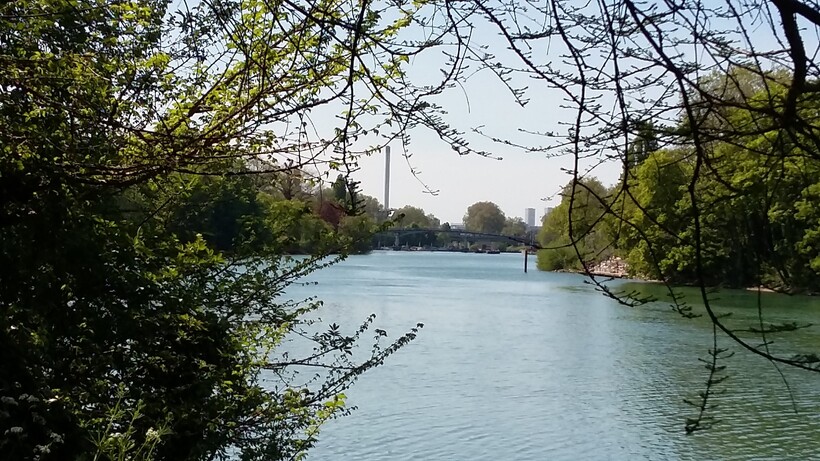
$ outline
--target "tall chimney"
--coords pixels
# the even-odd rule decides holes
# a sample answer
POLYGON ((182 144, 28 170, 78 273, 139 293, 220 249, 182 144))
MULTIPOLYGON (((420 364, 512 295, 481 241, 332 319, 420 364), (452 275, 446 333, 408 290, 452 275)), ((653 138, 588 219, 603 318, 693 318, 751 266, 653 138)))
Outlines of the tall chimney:
POLYGON ((385 146, 385 173, 384 206, 385 210, 389 212, 389 198, 390 176, 390 146, 385 146))

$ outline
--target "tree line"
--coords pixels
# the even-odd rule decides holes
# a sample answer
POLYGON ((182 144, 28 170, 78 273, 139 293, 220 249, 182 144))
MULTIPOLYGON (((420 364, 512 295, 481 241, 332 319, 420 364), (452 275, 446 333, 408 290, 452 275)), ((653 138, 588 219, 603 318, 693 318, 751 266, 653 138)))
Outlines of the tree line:
MULTIPOLYGON (((321 255, 330 252, 365 253, 380 247, 393 245, 390 229, 433 229, 450 230, 451 226, 421 208, 410 205, 386 211, 378 199, 360 192, 358 182, 341 174, 329 184, 302 170, 294 169, 271 173, 252 173, 257 170, 265 171, 270 166, 258 161, 236 167, 236 171, 248 173, 228 176, 177 175, 175 179, 186 186, 175 198, 176 207, 166 209, 169 213, 165 220, 168 230, 184 243, 201 239, 215 251, 242 255, 273 245, 284 255, 321 255)), ((465 229, 469 231, 526 238, 529 233, 522 218, 508 218, 494 202, 477 202, 468 208, 464 216, 465 229)), ((399 244, 446 247, 454 240, 445 232, 431 231, 423 234, 399 236, 399 244)), ((150 208, 150 204, 132 201, 165 201, 170 197, 155 192, 148 200, 141 191, 129 190, 118 202, 124 211, 150 208)), ((138 214, 130 212, 129 219, 139 219, 138 214)))
MULTIPOLYGON (((750 132, 743 136, 708 140, 708 156, 699 159, 693 151, 690 128, 684 123, 660 127, 646 121, 636 131, 626 170, 617 184, 606 188, 596 177, 580 177, 563 187, 561 203, 546 216, 538 240, 546 249, 539 252, 538 265, 545 270, 584 270, 584 266, 615 256, 625 259, 632 276, 678 284, 706 283, 711 286, 742 287, 763 286, 787 292, 817 292, 820 287, 820 230, 817 210, 820 173, 810 151, 805 150, 806 135, 789 136, 766 125, 767 121, 755 112, 787 96, 789 75, 778 72, 760 75, 736 68, 731 74, 705 76, 703 85, 712 85, 730 98, 745 95, 754 107, 722 107, 719 112, 706 113, 701 123, 715 127, 744 127, 750 132), (694 240, 696 222, 691 210, 693 197, 699 205, 699 243, 694 240), (694 168, 699 160, 707 167, 693 179, 694 168), (701 277, 696 269, 696 245, 700 254, 701 277)), ((817 101, 810 98, 800 100, 797 109, 803 117, 814 119, 819 115, 817 101)))
MULTIPOLYGON (((463 217, 463 224, 466 231, 515 237, 521 239, 527 239, 530 235, 530 230, 520 217, 507 217, 497 204, 489 201, 478 201, 468 207, 463 217)), ((411 206, 405 206, 394 211, 393 214, 395 222, 392 228, 399 229, 440 229, 444 231, 451 231, 452 225, 448 222, 440 223, 439 219, 431 214, 425 214, 424 210, 411 206)), ((424 246, 433 246, 446 247, 452 243, 454 238, 445 232, 439 233, 429 232, 421 236, 399 237, 400 244, 413 244, 417 242, 424 246)), ((496 245, 507 247, 509 242, 501 241, 496 245)))

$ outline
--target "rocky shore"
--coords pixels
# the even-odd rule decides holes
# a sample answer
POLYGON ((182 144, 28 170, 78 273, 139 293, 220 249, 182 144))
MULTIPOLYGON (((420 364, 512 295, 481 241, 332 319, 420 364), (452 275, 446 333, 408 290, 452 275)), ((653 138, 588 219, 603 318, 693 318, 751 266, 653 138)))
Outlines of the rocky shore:
POLYGON ((623 278, 628 276, 628 264, 621 257, 611 257, 607 259, 592 265, 589 272, 594 275, 618 278, 623 278))

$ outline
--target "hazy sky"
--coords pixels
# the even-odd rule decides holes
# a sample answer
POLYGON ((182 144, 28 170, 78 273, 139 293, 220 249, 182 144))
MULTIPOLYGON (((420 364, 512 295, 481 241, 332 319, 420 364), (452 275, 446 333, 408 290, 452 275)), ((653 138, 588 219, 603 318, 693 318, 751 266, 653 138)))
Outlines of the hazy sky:
MULTIPOLYGON (((390 208, 398 208, 405 205, 418 206, 435 215, 443 222, 460 223, 468 206, 478 201, 493 201, 510 217, 524 217, 524 208, 536 208, 536 216, 539 220, 546 206, 556 206, 560 201, 558 190, 571 179, 563 169, 572 167, 572 158, 554 153, 529 153, 490 141, 470 131, 481 125, 490 135, 528 140, 536 144, 545 142, 535 137, 518 133, 519 128, 541 132, 554 130, 566 133, 558 122, 572 120, 574 112, 560 109, 561 94, 544 90, 531 93, 531 102, 524 108, 518 107, 511 96, 492 75, 481 73, 473 77, 460 89, 451 91, 438 100, 448 112, 446 120, 466 132, 471 144, 503 158, 498 160, 473 155, 461 156, 430 134, 421 130, 414 132, 409 151, 411 159, 403 158, 400 143, 391 144, 391 175, 390 208), (426 193, 424 185, 412 175, 410 165, 420 172, 420 178, 430 189, 439 191, 437 195, 426 193)), ((384 155, 376 155, 360 161, 360 170, 352 176, 361 183, 363 192, 384 201, 384 155)), ((617 180, 621 166, 614 163, 598 167, 594 174, 607 185, 617 180)))
MULTIPOLYGON (((546 145, 546 140, 521 133, 521 129, 537 132, 553 131, 565 135, 568 129, 560 124, 574 121, 576 111, 561 108, 565 95, 527 77, 519 79, 514 85, 530 87, 527 97, 531 101, 523 108, 514 103, 514 98, 494 74, 484 70, 473 75, 464 83, 434 100, 448 112, 444 117, 447 122, 464 132, 471 145, 504 159, 496 160, 473 155, 461 156, 430 133, 419 130, 413 133, 409 152, 412 156, 407 162, 402 156, 402 146, 397 142, 392 144, 390 208, 398 208, 405 205, 418 206, 435 215, 443 222, 460 223, 468 206, 478 201, 494 201, 510 217, 524 217, 524 208, 536 208, 536 216, 539 220, 546 206, 556 206, 561 200, 556 194, 571 178, 563 169, 572 168, 573 158, 555 153, 529 153, 491 141, 471 131, 480 126, 489 135, 501 138, 511 138, 530 145, 546 145), (412 175, 411 166, 420 172, 420 179, 439 194, 433 195, 425 192, 425 187, 412 175)), ((359 161, 360 170, 353 174, 365 193, 384 201, 384 156, 376 155, 359 161)), ((437 83, 440 77, 441 51, 435 48, 413 59, 408 74, 416 85, 437 83)), ((510 53, 495 29, 476 23, 472 44, 486 43, 488 52, 498 56, 510 53)), ((560 69, 563 51, 559 43, 545 41, 541 43, 531 43, 533 60, 548 62, 560 69)), ((617 180, 621 167, 617 162, 597 167, 593 174, 608 185, 617 180)), ((519 64, 518 57, 509 57, 519 64)))
MULTIPOLYGON (((568 128, 561 123, 572 122, 576 115, 574 110, 563 108, 565 95, 555 90, 548 90, 542 82, 524 77, 514 86, 529 86, 529 103, 525 108, 517 107, 509 91, 487 70, 474 75, 465 83, 435 100, 448 111, 445 120, 466 133, 465 137, 478 147, 504 159, 500 161, 474 156, 460 156, 429 133, 416 132, 410 147, 410 166, 401 156, 401 145, 392 144, 390 207, 396 208, 406 205, 418 206, 435 215, 443 222, 460 223, 467 207, 476 201, 494 201, 510 217, 524 217, 524 208, 533 207, 539 219, 546 206, 554 206, 561 201, 557 191, 571 179, 565 170, 572 168, 573 159, 556 152, 529 154, 486 139, 472 132, 473 128, 482 126, 489 135, 501 138, 513 138, 529 145, 546 144, 545 140, 521 133, 520 129, 539 132, 552 131, 565 136, 568 128), (425 187, 411 174, 411 166, 420 171, 421 180, 439 193, 435 196, 425 192, 425 187)), ((365 193, 384 201, 384 159, 381 154, 359 161, 361 169, 352 176, 360 182, 365 193)), ((575 74, 574 69, 561 63, 569 58, 560 40, 528 42, 531 59, 538 64, 550 63, 553 68, 575 74)), ((505 58, 511 53, 495 28, 489 28, 478 21, 471 40, 487 46, 487 52, 505 58)), ((427 79, 431 85, 440 74, 435 61, 438 50, 434 49, 431 54, 423 55, 412 62, 409 74, 416 84, 427 79)), ((591 173, 606 185, 612 185, 619 177, 622 166, 617 162, 599 164, 591 173)), ((780 47, 767 27, 754 23, 754 39, 762 50, 780 47)), ((629 100, 630 108, 639 111, 642 105, 654 106, 652 91, 664 91, 659 87, 645 90, 643 102, 629 100)), ((615 111, 614 94, 598 94, 599 111, 615 111)), ((674 50, 691 60, 687 53, 702 53, 695 48, 674 50)), ((591 52, 586 63, 592 64, 597 58, 603 63, 606 53, 598 56, 591 52)), ((813 50, 817 48, 817 39, 806 34, 813 50)), ((727 30, 734 30, 736 23, 726 22, 727 30)), ((588 164, 578 168, 582 172, 587 172, 588 164)), ((743 37, 735 36, 739 43, 743 44, 743 37)), ((720 29, 721 23, 709 24, 720 29)), ((630 63, 621 59, 622 66, 630 63)), ((596 9, 594 2, 588 8, 596 9)), ((709 57, 699 56, 700 61, 709 57)))
MULTIPOLYGON (((460 223, 468 206, 479 201, 496 202, 508 217, 524 217, 524 208, 536 208, 536 217, 541 218, 545 207, 557 205, 560 201, 559 191, 571 178, 567 171, 573 169, 573 157, 559 152, 529 153, 491 140, 472 131, 479 126, 488 136, 510 139, 517 143, 532 146, 546 145, 549 141, 526 133, 552 132, 565 137, 577 114, 563 92, 547 88, 545 82, 519 72, 510 73, 514 87, 528 86, 526 107, 519 107, 507 88, 487 69, 471 75, 473 69, 464 73, 471 78, 432 100, 446 110, 445 121, 462 132, 473 148, 490 152, 503 161, 474 155, 460 156, 431 132, 418 129, 411 133, 412 141, 408 149, 409 159, 403 158, 403 146, 398 142, 392 142, 390 207, 394 209, 407 205, 419 206, 444 222, 460 223), (434 195, 427 192, 425 185, 438 193, 434 195), (414 177, 412 170, 418 170, 420 179, 414 177)), ((548 64, 553 70, 576 76, 575 67, 567 64, 572 60, 561 40, 544 39, 527 42, 525 46, 530 60, 540 66, 548 64)), ((674 99, 677 88, 668 91, 661 83, 625 95, 631 113, 654 117, 666 107, 665 98, 674 99)), ((442 49, 432 48, 411 59, 408 76, 415 86, 437 86, 441 77, 442 49)), ((384 202, 384 155, 376 154, 358 161, 359 168, 351 177, 360 182, 363 192, 384 202)), ((476 19, 470 41, 474 49, 482 49, 507 63, 511 57, 519 68, 522 62, 512 54, 498 30, 476 19)), ((605 185, 613 185, 621 175, 621 162, 602 163, 601 159, 589 159, 578 167, 580 174, 597 177, 605 185), (591 173, 589 167, 597 164, 591 173)), ((593 90, 588 89, 584 103, 605 118, 608 111, 616 121, 621 115, 615 101, 614 88, 593 90)), ((631 65, 633 83, 644 78, 665 79, 663 69, 636 70, 647 66, 643 60, 634 61, 621 57, 619 61, 623 70, 631 65)), ((610 54, 604 48, 588 52, 585 63, 605 77, 612 73, 610 54)), ((754 39, 759 50, 780 49, 767 25, 755 20, 749 25, 754 27, 754 39)), ((675 48, 678 61, 688 62, 694 59, 708 64, 709 58, 698 46, 675 48)), ((341 124, 336 111, 333 116, 310 115, 316 131, 327 131, 341 124)), ((361 151, 386 141, 382 139, 356 140, 352 150, 361 151)), ((714 19, 709 27, 733 31, 737 24, 727 20, 714 19)), ((582 136, 597 129, 597 121, 587 113, 582 136)), ((675 119, 675 113, 663 113, 666 118, 652 121, 662 124, 675 119)), ((743 48, 745 37, 738 30, 732 38, 743 48)), ((597 3, 577 2, 594 14, 597 3)), ((807 43, 816 51, 818 40, 806 34, 807 43)), ((592 33, 578 23, 576 34, 592 33)), ((326 172, 326 180, 332 181, 338 171, 326 172)), ((668 23, 665 30, 676 33, 677 26, 668 23)), ((744 21, 757 15, 750 11, 744 21)), ((544 21, 535 14, 531 21, 544 21)), ((367 136, 384 136, 371 131, 367 136)), ((597 37, 586 36, 592 44, 597 37)), ((596 145, 588 149, 611 147, 596 145)))
MULTIPOLYGON (((568 159, 545 159, 543 155, 516 153, 503 154, 504 160, 494 160, 476 156, 461 156, 445 147, 427 149, 413 149, 412 165, 421 172, 420 177, 431 189, 439 191, 437 195, 426 194, 425 187, 412 174, 408 165, 395 148, 392 153, 390 203, 391 209, 407 205, 418 206, 435 215, 443 222, 459 223, 468 206, 477 201, 492 201, 498 204, 508 217, 523 217, 525 207, 536 208, 536 215, 540 217, 545 206, 553 206, 561 199, 555 197, 556 191, 570 179, 559 167, 568 166, 568 159)), ((361 182, 363 192, 384 202, 384 158, 380 154, 361 161, 361 170, 353 176, 361 182)))

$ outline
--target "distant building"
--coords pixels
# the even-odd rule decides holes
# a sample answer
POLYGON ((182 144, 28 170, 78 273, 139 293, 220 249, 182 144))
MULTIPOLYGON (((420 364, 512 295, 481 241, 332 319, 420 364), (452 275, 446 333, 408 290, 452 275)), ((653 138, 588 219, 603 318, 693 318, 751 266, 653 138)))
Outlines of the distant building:
POLYGON ((466 226, 462 223, 451 223, 450 226, 451 230, 464 230, 466 226))
POLYGON ((532 227, 535 226, 535 209, 533 208, 525 208, 525 212, 524 214, 525 218, 525 222, 528 227, 532 227))

